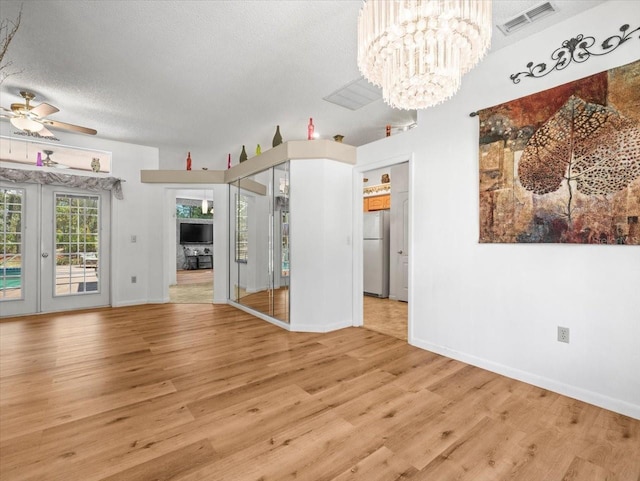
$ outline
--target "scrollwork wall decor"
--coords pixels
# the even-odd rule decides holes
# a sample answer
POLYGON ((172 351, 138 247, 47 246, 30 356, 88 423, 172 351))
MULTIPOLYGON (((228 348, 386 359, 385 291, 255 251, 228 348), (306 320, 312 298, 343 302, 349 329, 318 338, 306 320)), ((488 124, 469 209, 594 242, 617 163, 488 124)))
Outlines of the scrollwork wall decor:
POLYGON ((545 76, 556 70, 563 70, 573 62, 582 63, 589 59, 592 56, 602 56, 612 52, 618 48, 618 47, 632 38, 634 34, 640 31, 640 27, 630 30, 630 24, 624 24, 619 28, 620 34, 613 35, 604 40, 600 45, 601 51, 594 51, 592 48, 596 42, 595 37, 580 34, 573 38, 564 41, 561 47, 555 50, 551 55, 551 59, 557 63, 550 67, 544 62, 534 65, 534 62, 529 62, 526 66, 528 70, 512 74, 510 77, 514 84, 520 83, 521 77, 540 78, 545 76))

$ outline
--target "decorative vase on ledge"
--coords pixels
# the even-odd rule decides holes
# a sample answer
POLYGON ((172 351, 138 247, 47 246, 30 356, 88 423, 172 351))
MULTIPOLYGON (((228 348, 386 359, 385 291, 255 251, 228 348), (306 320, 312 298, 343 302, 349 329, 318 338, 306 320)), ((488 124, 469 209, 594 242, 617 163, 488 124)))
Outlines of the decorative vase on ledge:
POLYGON ((242 147, 242 150, 240 156, 239 162, 243 162, 247 160, 248 158, 245 148, 244 144, 242 147))
POLYGON ((283 140, 280 131, 279 126, 278 124, 276 130, 272 143, 272 147, 276 147, 278 145, 282 144, 283 140))

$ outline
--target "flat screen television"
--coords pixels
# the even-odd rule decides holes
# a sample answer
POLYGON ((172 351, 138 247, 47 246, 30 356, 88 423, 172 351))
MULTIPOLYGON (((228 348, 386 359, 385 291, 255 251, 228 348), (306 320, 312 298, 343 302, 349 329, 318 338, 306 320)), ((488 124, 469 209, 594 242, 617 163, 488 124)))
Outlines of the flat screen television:
POLYGON ((180 244, 213 244, 213 224, 187 223, 180 223, 180 244))

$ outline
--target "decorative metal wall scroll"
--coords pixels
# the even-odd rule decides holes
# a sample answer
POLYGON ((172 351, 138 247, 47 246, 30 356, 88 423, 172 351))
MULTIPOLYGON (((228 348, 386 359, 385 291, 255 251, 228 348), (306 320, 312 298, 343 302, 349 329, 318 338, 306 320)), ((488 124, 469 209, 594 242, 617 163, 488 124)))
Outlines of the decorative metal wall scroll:
POLYGON ((591 50, 596 41, 594 37, 580 34, 573 38, 564 41, 561 47, 555 50, 551 55, 551 59, 557 63, 549 68, 545 62, 534 65, 534 62, 529 62, 526 66, 528 70, 509 75, 514 84, 520 83, 522 77, 541 78, 556 70, 563 70, 573 61, 579 63, 583 63, 592 56, 602 56, 612 52, 631 38, 633 34, 640 31, 640 27, 630 30, 629 24, 624 24, 620 28, 621 35, 614 35, 609 37, 602 42, 600 52, 591 50))

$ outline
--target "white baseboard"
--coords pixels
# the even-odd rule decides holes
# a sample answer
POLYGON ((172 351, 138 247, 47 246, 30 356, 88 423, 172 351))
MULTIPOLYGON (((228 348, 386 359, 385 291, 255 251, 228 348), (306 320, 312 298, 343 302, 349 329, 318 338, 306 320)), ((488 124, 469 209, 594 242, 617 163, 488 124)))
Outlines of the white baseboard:
POLYGON ((259 318, 286 330, 291 330, 290 325, 284 322, 271 317, 258 311, 254 310, 236 302, 228 300, 225 303, 259 318))
POLYGON ((330 332, 341 329, 349 327, 353 327, 354 325, 352 320, 345 320, 345 321, 333 323, 332 324, 319 326, 315 324, 306 324, 294 323, 291 327, 291 332, 310 332, 323 333, 330 332))
POLYGON ((640 420, 640 406, 595 392, 587 390, 552 379, 517 369, 498 363, 454 350, 412 337, 409 341, 411 345, 472 365, 545 389, 591 404, 640 420))
POLYGON ((130 300, 124 301, 112 302, 112 307, 125 307, 145 304, 152 303, 154 302, 146 299, 138 299, 136 300, 130 300))

